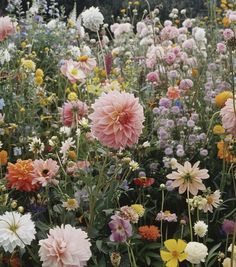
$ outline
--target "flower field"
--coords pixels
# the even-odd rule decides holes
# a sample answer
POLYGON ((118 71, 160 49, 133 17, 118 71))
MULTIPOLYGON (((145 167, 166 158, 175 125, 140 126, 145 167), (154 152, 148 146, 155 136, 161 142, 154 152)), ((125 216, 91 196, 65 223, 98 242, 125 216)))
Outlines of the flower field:
POLYGON ((24 12, 19 1, 10 1, 7 9, 8 15, 0 17, 0 238, 0 266, 23 267, 120 267, 182 267, 236 267, 236 95, 235 91, 236 75, 236 3, 222 0, 219 6, 213 1, 208 1, 208 17, 189 18, 187 10, 170 9, 169 19, 160 21, 161 9, 139 11, 139 1, 131 1, 112 25, 107 25, 98 7, 88 8, 78 15, 75 7, 69 17, 65 17, 63 8, 59 9, 55 1, 35 1, 24 12))

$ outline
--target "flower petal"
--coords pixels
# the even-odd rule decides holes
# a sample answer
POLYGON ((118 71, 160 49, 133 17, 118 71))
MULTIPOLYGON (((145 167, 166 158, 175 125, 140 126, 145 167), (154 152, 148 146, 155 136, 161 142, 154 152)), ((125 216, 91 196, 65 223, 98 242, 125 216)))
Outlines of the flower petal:
POLYGON ((173 257, 171 253, 163 250, 161 250, 160 253, 160 255, 163 261, 166 262, 172 259, 173 257))
POLYGON ((164 243, 165 247, 171 252, 176 250, 177 246, 177 243, 175 239, 168 239, 170 240, 166 240, 164 243))

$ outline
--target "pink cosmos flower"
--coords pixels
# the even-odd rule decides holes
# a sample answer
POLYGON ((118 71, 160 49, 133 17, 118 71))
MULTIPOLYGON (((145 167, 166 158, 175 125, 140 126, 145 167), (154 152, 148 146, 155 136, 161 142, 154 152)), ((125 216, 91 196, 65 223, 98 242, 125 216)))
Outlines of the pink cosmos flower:
POLYGON ((56 185, 59 183, 55 178, 56 175, 59 169, 59 166, 58 166, 56 161, 55 161, 50 158, 45 161, 41 159, 39 160, 35 160, 33 163, 33 177, 32 184, 36 184, 38 183, 42 185, 44 187, 49 183, 56 185))
POLYGON ((80 56, 78 59, 78 66, 85 74, 89 74, 96 66, 97 65, 96 60, 97 59, 86 56, 80 56))
POLYGON ((73 101, 64 103, 63 107, 59 109, 59 110, 61 114, 61 118, 63 122, 64 125, 70 127, 75 127, 77 122, 83 117, 87 114, 88 110, 87 104, 79 100, 76 101, 73 101))
POLYGON ((63 75, 67 77, 71 83, 77 83, 75 82, 79 81, 83 82, 86 77, 85 73, 81 69, 80 63, 72 60, 65 60, 64 64, 62 65, 60 69, 63 75))
POLYGON ((94 112, 88 116, 92 121, 91 126, 91 130, 93 134, 102 144, 115 149, 123 148, 127 146, 131 147, 133 144, 137 143, 140 135, 142 131, 144 119, 143 107, 139 103, 139 99, 135 98, 133 94, 122 92, 117 91, 113 91, 106 94, 102 94, 95 102, 92 106, 94 112))
POLYGON ((8 37, 9 36, 13 35, 16 31, 16 23, 13 23, 10 18, 9 16, 4 16, 6 17, 0 17, 0 41, 2 41, 8 37))
POLYGON ((226 102, 224 107, 221 109, 220 114, 222 117, 222 124, 223 128, 227 130, 230 133, 235 136, 236 136, 236 117, 234 107, 234 102, 232 98, 228 98, 226 102))
POLYGON ((48 238, 39 241, 40 248, 39 251, 40 260, 43 262, 42 265, 44 267, 81 267, 87 266, 87 262, 92 255, 90 248, 91 244, 87 238, 87 233, 81 230, 82 229, 77 229, 68 224, 60 227, 58 226, 50 230, 49 233, 48 238))
POLYGON ((198 190, 205 190, 206 188, 204 184, 202 182, 203 179, 205 179, 209 178, 208 170, 206 169, 201 169, 201 171, 198 167, 200 163, 199 161, 197 162, 192 166, 190 162, 187 161, 182 165, 178 163, 176 164, 177 168, 177 171, 172 172, 171 174, 167 175, 167 178, 173 180, 172 187, 179 187, 179 193, 182 194, 188 189, 190 193, 197 196, 198 190))

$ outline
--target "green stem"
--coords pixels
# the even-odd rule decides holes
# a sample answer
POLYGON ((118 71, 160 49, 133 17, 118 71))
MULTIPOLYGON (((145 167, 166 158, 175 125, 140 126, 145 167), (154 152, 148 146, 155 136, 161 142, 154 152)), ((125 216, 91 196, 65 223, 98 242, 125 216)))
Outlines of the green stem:
POLYGON ((193 240, 193 236, 192 225, 191 212, 189 198, 190 200, 189 195, 189 184, 188 187, 187 192, 188 206, 188 210, 189 224, 190 236, 192 242, 193 240))
POLYGON ((161 233, 161 244, 163 247, 163 214, 164 210, 163 212, 164 206, 164 196, 165 198, 164 193, 164 189, 160 189, 162 190, 162 194, 161 207, 161 214, 162 212, 161 221, 160 229, 161 233))

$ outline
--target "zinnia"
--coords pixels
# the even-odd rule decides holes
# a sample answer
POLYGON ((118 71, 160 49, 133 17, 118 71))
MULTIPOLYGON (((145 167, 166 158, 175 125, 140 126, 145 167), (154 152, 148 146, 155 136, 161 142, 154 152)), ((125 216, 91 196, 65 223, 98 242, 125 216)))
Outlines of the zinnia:
POLYGON ((92 256, 90 248, 91 244, 87 238, 87 233, 81 230, 82 229, 77 229, 68 224, 60 227, 58 226, 50 230, 49 233, 48 238, 39 241, 40 248, 39 253, 40 258, 43 263, 42 266, 45 267, 82 267, 87 266, 87 262, 90 258, 92 256))
POLYGON ((167 178, 173 180, 172 187, 179 187, 179 193, 182 194, 187 190, 193 195, 197 195, 199 189, 200 190, 205 190, 206 188, 204 184, 202 183, 202 179, 206 179, 209 178, 208 170, 206 169, 201 169, 201 171, 198 167, 200 163, 199 161, 197 162, 192 166, 190 162, 187 161, 182 165, 178 163, 176 165, 177 167, 177 171, 172 172, 171 174, 167 175, 167 178))
POLYGON ((18 160, 15 164, 9 163, 7 168, 8 170, 8 174, 7 172, 6 178, 8 181, 8 187, 12 189, 14 188, 17 190, 22 191, 26 191, 28 192, 36 190, 38 188, 38 184, 32 184, 33 178, 34 178, 33 173, 33 167, 32 160, 18 160))
POLYGON ((2 41, 8 37, 9 36, 13 35, 15 33, 16 29, 15 30, 16 24, 12 22, 9 16, 4 16, 6 17, 0 17, 0 41, 2 41))
MULTIPOLYGON (((226 102, 224 107, 221 109, 220 114, 222 117, 222 124, 223 128, 227 130, 230 133, 235 136, 236 136, 236 116, 234 108, 234 100, 230 98, 229 97, 226 102)), ((236 110, 236 107, 235 108, 236 110)))
POLYGON ((133 144, 137 143, 140 135, 142 131, 144 119, 143 107, 139 103, 139 99, 135 98, 133 94, 122 92, 114 91, 103 95, 96 100, 92 107, 94 111, 89 117, 92 121, 91 129, 93 134, 102 144, 115 149, 123 148, 127 146, 131 147, 133 144))
POLYGON ((0 246, 2 246, 3 247, 5 251, 9 251, 11 254, 17 246, 18 246, 24 249, 25 245, 30 245, 32 240, 36 237, 35 236, 36 232, 34 223, 31 219, 31 215, 29 214, 21 215, 20 213, 13 211, 15 212, 7 212, 4 214, 0 216, 0 246))
POLYGON ((155 241, 160 237, 160 233, 159 228, 153 225, 149 225, 151 226, 142 226, 138 228, 139 233, 143 239, 145 239, 151 241, 155 241))

